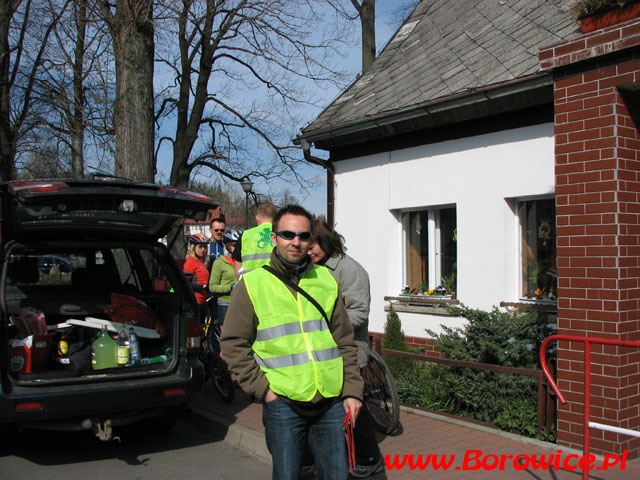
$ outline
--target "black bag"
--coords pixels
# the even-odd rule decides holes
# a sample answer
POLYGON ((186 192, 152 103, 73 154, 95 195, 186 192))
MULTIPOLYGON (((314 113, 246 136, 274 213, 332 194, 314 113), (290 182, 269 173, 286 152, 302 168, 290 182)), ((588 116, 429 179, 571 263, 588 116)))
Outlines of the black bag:
POLYGON ((61 365, 64 368, 78 371, 91 370, 91 340, 80 340, 73 342, 69 342, 68 352, 64 355, 58 355, 56 358, 57 363, 61 365))

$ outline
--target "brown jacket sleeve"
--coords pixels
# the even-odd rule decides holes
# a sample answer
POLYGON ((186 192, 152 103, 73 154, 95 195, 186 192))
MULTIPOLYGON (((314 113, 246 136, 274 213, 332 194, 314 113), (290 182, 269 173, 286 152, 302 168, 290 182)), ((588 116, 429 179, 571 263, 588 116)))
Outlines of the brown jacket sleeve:
POLYGON ((240 281, 233 289, 230 304, 225 317, 225 321, 222 332, 221 345, 222 354, 229 367, 237 376, 237 380, 241 388, 247 393, 255 396, 257 400, 262 400, 269 386, 268 380, 254 358, 252 347, 256 337, 257 325, 257 319, 250 299, 248 295, 244 281, 240 281))
POLYGON ((343 373, 344 379, 342 397, 354 397, 362 401, 363 399, 363 381, 361 377, 357 357, 357 347, 354 342, 353 335, 353 328, 349 319, 342 297, 341 292, 339 292, 331 321, 331 329, 334 340, 338 346, 343 360, 343 373))

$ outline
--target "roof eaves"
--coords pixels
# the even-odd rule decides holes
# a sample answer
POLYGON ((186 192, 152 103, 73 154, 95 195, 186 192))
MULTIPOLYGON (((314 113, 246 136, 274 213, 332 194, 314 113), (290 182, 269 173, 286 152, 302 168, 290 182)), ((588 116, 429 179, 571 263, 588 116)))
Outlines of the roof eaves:
POLYGON ((334 144, 340 137, 347 138, 366 131, 379 129, 398 123, 409 121, 423 117, 433 116, 462 108, 494 101, 498 101, 506 97, 524 94, 530 91, 554 85, 551 74, 537 73, 528 76, 451 95, 410 107, 394 111, 383 112, 372 117, 363 118, 340 125, 334 125, 316 130, 304 130, 293 142, 297 144, 304 140, 310 144, 327 141, 334 144))

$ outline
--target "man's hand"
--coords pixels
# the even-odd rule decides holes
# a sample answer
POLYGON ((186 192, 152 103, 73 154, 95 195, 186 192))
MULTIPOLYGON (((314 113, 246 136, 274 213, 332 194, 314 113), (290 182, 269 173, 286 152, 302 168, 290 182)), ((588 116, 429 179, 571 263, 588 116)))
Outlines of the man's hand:
POLYGON ((264 403, 268 403, 277 399, 278 398, 276 394, 269 388, 264 398, 264 403))
POLYGON ((343 405, 345 410, 345 414, 350 412, 351 416, 352 426, 355 428, 357 418, 359 414, 360 410, 362 406, 362 402, 357 399, 352 397, 348 397, 343 400, 343 405))

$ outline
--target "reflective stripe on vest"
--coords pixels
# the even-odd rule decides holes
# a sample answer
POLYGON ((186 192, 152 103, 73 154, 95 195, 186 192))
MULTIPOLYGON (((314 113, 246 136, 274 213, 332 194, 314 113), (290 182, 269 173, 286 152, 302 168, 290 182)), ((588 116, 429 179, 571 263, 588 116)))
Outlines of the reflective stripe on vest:
POLYGON ((319 320, 311 320, 303 322, 302 326, 298 323, 292 323, 266 328, 257 332, 256 341, 264 341, 292 334, 301 333, 303 330, 307 332, 322 330, 326 330, 329 328, 323 318, 319 320))
POLYGON ((241 245, 241 252, 243 275, 268 263, 273 249, 273 245, 271 239, 272 223, 264 223, 247 230, 242 234, 241 245))
MULTIPOLYGON (((258 320, 256 339, 253 345, 254 355, 261 369, 266 375, 272 390, 276 393, 297 401, 310 401, 318 392, 326 398, 335 397, 341 394, 343 382, 343 364, 340 352, 326 323, 316 308, 301 295, 295 296, 280 280, 264 269, 260 268, 243 277, 258 320)), ((299 283, 324 309, 331 319, 338 292, 337 283, 325 267, 316 266, 304 274, 299 283)))
MULTIPOLYGON (((307 352, 300 353, 278 357, 272 357, 267 359, 263 359, 256 355, 254 357, 259 365, 268 369, 275 369, 306 364, 312 362, 307 352)), ((334 359, 340 357, 340 353, 338 347, 333 347, 325 350, 315 351, 311 352, 315 361, 320 362, 334 359)))

